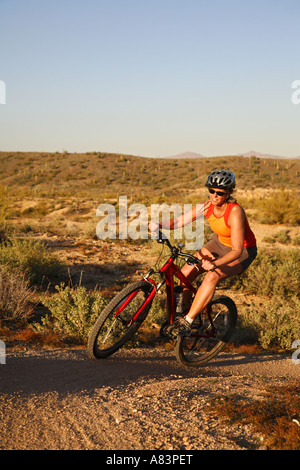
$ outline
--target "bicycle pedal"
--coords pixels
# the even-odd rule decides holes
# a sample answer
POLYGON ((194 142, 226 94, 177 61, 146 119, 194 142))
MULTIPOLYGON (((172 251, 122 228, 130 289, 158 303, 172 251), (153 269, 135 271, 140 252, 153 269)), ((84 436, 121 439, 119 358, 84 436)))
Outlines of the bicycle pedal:
POLYGON ((174 328, 174 322, 173 324, 169 324, 167 321, 165 324, 163 324, 160 330, 160 336, 162 336, 164 338, 173 339, 172 332, 173 326, 174 328))

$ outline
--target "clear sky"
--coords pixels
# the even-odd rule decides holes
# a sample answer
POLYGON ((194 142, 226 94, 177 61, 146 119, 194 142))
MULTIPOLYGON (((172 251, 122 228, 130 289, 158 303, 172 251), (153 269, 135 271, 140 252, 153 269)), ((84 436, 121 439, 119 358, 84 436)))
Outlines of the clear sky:
POLYGON ((251 150, 291 157, 300 156, 300 106, 292 103, 292 82, 300 79, 300 0, 43 0, 0 0, 0 79, 6 84, 6 104, 0 104, 0 150, 85 152, 99 151, 158 157, 191 151, 208 156, 236 154, 251 150))

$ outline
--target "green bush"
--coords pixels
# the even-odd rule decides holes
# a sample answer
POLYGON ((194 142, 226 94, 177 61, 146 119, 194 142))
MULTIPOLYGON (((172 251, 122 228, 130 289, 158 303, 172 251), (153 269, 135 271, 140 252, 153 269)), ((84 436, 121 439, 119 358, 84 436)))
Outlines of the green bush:
POLYGON ((287 300, 281 297, 275 297, 267 300, 258 307, 253 306, 239 308, 239 314, 240 322, 239 327, 240 333, 244 331, 252 332, 252 339, 257 338, 260 345, 265 349, 273 347, 279 347, 290 351, 293 341, 300 338, 300 299, 295 296, 287 300))
POLYGON ((295 249, 289 250, 278 250, 268 253, 267 251, 260 254, 247 271, 241 277, 243 284, 244 290, 259 295, 266 295, 270 297, 278 295, 288 298, 294 295, 299 295, 300 289, 300 276, 299 267, 300 255, 299 251, 295 249))
POLYGON ((51 210, 45 202, 41 202, 37 203, 37 205, 33 206, 27 208, 22 211, 22 217, 30 218, 34 218, 43 217, 48 214, 51 210))
POLYGON ((57 293, 53 294, 48 300, 45 295, 41 302, 52 312, 42 319, 40 323, 34 323, 31 327, 36 331, 40 333, 46 333, 50 331, 55 332, 63 339, 67 339, 76 342, 81 343, 86 341, 90 329, 103 309, 107 305, 107 300, 97 291, 88 292, 84 286, 77 286, 72 288, 63 284, 56 286, 57 293))
POLYGON ((299 199, 296 191, 279 190, 281 191, 276 191, 270 196, 256 201, 256 205, 259 209, 255 217, 258 222, 269 224, 287 224, 296 225, 300 223, 300 211, 298 201, 299 199))
POLYGON ((292 243, 297 246, 300 245, 300 236, 296 236, 293 240, 292 243))
POLYGON ((9 206, 6 188, 4 188, 1 184, 0 187, 0 223, 4 221, 8 216, 9 212, 9 206))
POLYGON ((166 295, 164 292, 160 295, 156 295, 154 298, 151 308, 150 312, 147 317, 144 324, 146 325, 150 325, 153 323, 155 323, 161 326, 163 323, 167 321, 167 312, 166 295))
POLYGON ((277 242, 284 244, 289 244, 291 240, 290 235, 289 237, 289 232, 286 230, 282 230, 278 232, 274 235, 274 236, 277 242))
POLYGON ((238 321, 234 341, 239 344, 247 343, 253 344, 258 342, 263 348, 278 347, 289 350, 294 339, 300 339, 300 296, 299 249, 277 250, 272 249, 272 251, 265 250, 259 253, 256 259, 245 273, 239 276, 225 280, 223 286, 254 295, 262 299, 258 306, 255 302, 252 306, 238 306, 238 321))
POLYGON ((257 257, 248 269, 242 275, 227 279, 221 285, 232 288, 236 290, 242 290, 243 292, 271 297, 277 295, 288 298, 294 295, 299 295, 300 289, 300 276, 299 267, 300 255, 299 250, 295 249, 274 250, 273 248, 270 250, 264 250, 259 252, 257 257))
POLYGON ((41 282, 44 277, 48 278, 59 275, 62 265, 58 259, 43 243, 29 239, 22 239, 12 238, 10 243, 4 243, 0 244, 0 264, 12 268, 18 267, 27 276, 31 283, 36 283, 41 282))
POLYGON ((276 243, 276 240, 274 236, 273 237, 271 236, 267 236, 265 237, 261 240, 265 243, 272 243, 272 244, 276 243))
POLYGON ((288 230, 281 230, 277 232, 272 236, 270 236, 264 237, 262 241, 265 242, 270 243, 274 243, 278 242, 282 244, 287 244, 291 243, 291 239, 288 230))

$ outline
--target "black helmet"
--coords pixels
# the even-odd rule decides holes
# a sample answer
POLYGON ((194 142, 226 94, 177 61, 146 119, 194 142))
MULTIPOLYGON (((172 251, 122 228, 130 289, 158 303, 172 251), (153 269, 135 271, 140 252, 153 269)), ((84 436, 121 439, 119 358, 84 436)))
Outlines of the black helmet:
POLYGON ((231 190, 235 188, 235 176, 233 172, 229 171, 222 170, 218 170, 213 172, 209 175, 207 179, 206 186, 211 187, 216 187, 218 188, 231 190))

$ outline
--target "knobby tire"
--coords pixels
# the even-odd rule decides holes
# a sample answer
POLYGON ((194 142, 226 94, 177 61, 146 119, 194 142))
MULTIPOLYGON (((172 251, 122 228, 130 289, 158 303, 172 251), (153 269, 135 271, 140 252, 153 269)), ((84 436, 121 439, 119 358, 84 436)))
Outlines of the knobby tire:
POLYGON ((186 366, 193 367, 203 366, 220 353, 229 341, 231 337, 235 327, 237 319, 237 311, 236 306, 232 299, 226 296, 220 296, 212 299, 207 308, 211 310, 211 316, 215 331, 212 335, 213 329, 205 308, 194 321, 191 336, 178 337, 175 346, 175 354, 178 361, 186 366))
POLYGON ((114 353, 132 338, 145 319, 151 307, 152 301, 145 306, 138 317, 135 321, 131 321, 138 309, 143 305, 154 286, 148 282, 144 281, 139 281, 129 285, 123 289, 112 299, 99 316, 94 325, 89 335, 87 346, 87 352, 90 357, 99 359, 107 357, 114 353), (124 309, 119 314, 118 312, 127 301, 128 303, 124 309), (136 294, 131 300, 130 296, 136 294))

